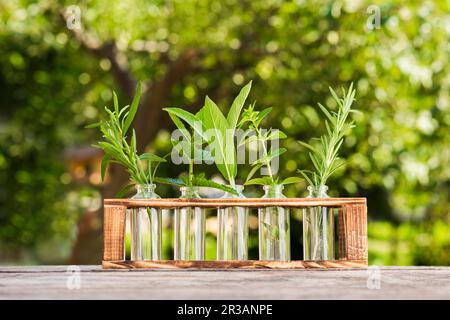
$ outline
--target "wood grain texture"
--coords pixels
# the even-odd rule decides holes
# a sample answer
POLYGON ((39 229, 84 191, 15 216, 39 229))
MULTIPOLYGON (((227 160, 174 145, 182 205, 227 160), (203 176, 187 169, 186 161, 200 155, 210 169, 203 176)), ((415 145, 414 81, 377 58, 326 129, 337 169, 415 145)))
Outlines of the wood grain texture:
POLYGON ((119 260, 123 260, 124 258, 125 229, 126 213, 127 208, 124 206, 118 206, 104 205, 104 238, 103 259, 104 261, 119 260))
POLYGON ((260 299, 270 300, 277 299, 450 299, 450 267, 383 267, 364 269, 309 269, 279 270, 254 269, 200 270, 178 269, 174 270, 148 269, 139 269, 105 270, 99 265, 94 266, 80 266, 80 289, 69 289, 66 284, 74 274, 67 271, 68 266, 18 266, 0 267, 0 300, 7 299, 171 299, 181 300, 190 299, 243 299, 247 300, 260 299), (369 277, 371 273, 378 273, 380 282, 378 288, 372 290, 368 288, 369 277))
POLYGON ((367 205, 357 204, 355 205, 346 205, 340 208, 338 215, 338 233, 339 258, 346 260, 368 260, 367 225, 367 205))
POLYGON ((318 269, 341 268, 364 268, 368 265, 367 261, 357 260, 353 260, 343 261, 339 260, 327 261, 291 261, 287 262, 275 261, 244 260, 240 261, 236 260, 222 261, 204 261, 170 260, 166 260, 164 261, 103 261, 103 268, 108 269, 318 269))
POLYGON ((129 199, 104 199, 104 205, 116 205, 125 206, 129 208, 136 207, 158 207, 163 208, 194 207, 205 207, 214 208, 235 206, 248 207, 266 207, 277 206, 301 208, 302 207, 317 206, 338 207, 346 205, 354 205, 358 204, 362 205, 366 205, 366 198, 293 198, 273 199, 251 198, 244 199, 157 199, 151 200, 129 199))

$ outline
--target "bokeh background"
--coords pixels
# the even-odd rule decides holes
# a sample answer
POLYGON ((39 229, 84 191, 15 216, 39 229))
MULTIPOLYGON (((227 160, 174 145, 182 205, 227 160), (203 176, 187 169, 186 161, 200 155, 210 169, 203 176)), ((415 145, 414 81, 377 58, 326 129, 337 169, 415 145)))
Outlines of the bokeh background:
MULTIPOLYGON (((290 150, 281 159, 281 176, 296 175, 296 170, 311 167, 306 151, 296 141, 310 139, 324 132, 323 118, 317 107, 317 101, 333 106, 327 86, 337 89, 353 81, 357 89, 356 108, 363 112, 355 117, 357 126, 346 139, 342 152, 349 164, 329 182, 331 196, 365 196, 369 200, 369 263, 381 265, 450 265, 449 197, 450 193, 450 72, 449 60, 450 10, 448 1, 414 1, 316 0, 312 1, 246 0, 235 1, 183 0, 123 0, 55 1, 0 0, 0 264, 29 264, 100 263, 102 237, 101 205, 103 197, 112 197, 128 180, 119 168, 111 167, 106 183, 100 183, 99 163, 102 153, 89 146, 100 137, 97 131, 83 128, 104 116, 103 107, 111 104, 111 90, 117 91, 122 106, 130 103, 137 80, 145 82, 145 91, 135 125, 140 150, 148 149, 162 155, 170 150, 170 134, 173 126, 161 107, 176 106, 195 111, 202 105, 206 93, 226 109, 243 84, 254 80, 249 102, 257 100, 257 106, 274 108, 267 125, 283 130, 290 136, 283 145, 290 150)), ((212 214, 208 223, 208 258, 214 258, 214 218, 212 214)), ((168 164, 161 167, 160 176, 176 176, 185 171, 185 167, 168 164)), ((286 196, 305 196, 305 183, 286 188, 286 196)), ((292 218, 293 240, 300 239, 300 215, 294 211, 292 218)), ((178 197, 178 191, 161 185, 157 191, 164 197, 178 197)), ((257 258, 257 232, 252 223, 251 257, 257 258)), ((171 233, 167 228, 164 239, 165 256, 171 256, 171 233)), ((301 257, 300 243, 293 245, 293 258, 301 257)), ((248 189, 250 195, 261 196, 260 189, 248 189)), ((249 168, 241 166, 239 177, 245 177, 249 168)), ((212 166, 203 169, 211 176, 216 172, 212 166)))

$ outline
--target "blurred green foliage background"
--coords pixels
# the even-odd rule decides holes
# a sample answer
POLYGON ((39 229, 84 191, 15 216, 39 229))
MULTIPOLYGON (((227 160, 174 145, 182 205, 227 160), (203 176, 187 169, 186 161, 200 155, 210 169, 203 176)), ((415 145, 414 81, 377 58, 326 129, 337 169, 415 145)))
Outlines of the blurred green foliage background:
MULTIPOLYGON (((253 79, 250 101, 256 100, 259 107, 273 106, 274 110, 267 125, 282 129, 289 137, 283 144, 290 151, 281 158, 281 176, 294 175, 297 169, 311 167, 306 150, 296 142, 318 136, 324 129, 317 101, 333 106, 327 87, 339 88, 353 81, 357 90, 356 108, 363 113, 354 117, 358 125, 347 138, 342 152, 349 164, 329 183, 332 196, 366 196, 369 208, 369 256, 371 265, 450 265, 449 197, 450 193, 450 69, 449 60, 450 10, 448 1, 359 1, 198 0, 101 0, 73 1, 29 0, 0 0, 0 263, 98 263, 101 258, 101 196, 111 197, 127 179, 118 168, 112 168, 105 184, 99 182, 98 158, 102 155, 88 147, 100 137, 94 130, 85 130, 84 126, 102 117, 103 107, 111 104, 111 89, 117 90, 122 105, 129 103, 137 80, 145 81, 146 90, 135 126, 140 138, 139 147, 165 155, 170 149, 170 132, 173 127, 161 107, 176 106, 194 110, 200 108, 206 93, 223 107, 227 107, 242 85, 253 79)), ((186 167, 167 164, 161 167, 160 175, 173 176, 185 171, 186 167)), ((286 196, 305 196, 305 184, 287 187, 286 196)), ((300 239, 299 213, 292 216, 293 240, 300 239)), ((257 231, 252 228, 251 257, 257 258, 257 231)), ((163 197, 179 196, 176 190, 162 186, 158 190, 163 197)), ((165 230, 165 255, 170 256, 170 230, 165 230)), ((208 258, 214 258, 214 237, 209 233, 208 258)), ((293 258, 301 257, 300 243, 293 245, 293 258)), ((261 196, 260 189, 248 189, 249 195, 261 196)), ((242 166, 239 177, 244 178, 250 168, 242 166)), ((204 169, 210 176, 216 172, 212 166, 204 169)))

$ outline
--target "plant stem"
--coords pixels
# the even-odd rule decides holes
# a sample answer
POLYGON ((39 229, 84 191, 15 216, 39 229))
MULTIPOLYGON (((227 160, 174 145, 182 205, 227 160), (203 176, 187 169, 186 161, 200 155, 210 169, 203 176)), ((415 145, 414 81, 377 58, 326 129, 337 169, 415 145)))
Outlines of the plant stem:
MULTIPOLYGON (((262 137, 260 131, 255 124, 254 122, 253 125, 258 136, 258 141, 260 141, 262 145, 264 154, 264 158, 268 156, 268 152, 264 140, 263 142, 262 137)), ((274 183, 273 172, 272 172, 270 160, 267 160, 266 162, 266 166, 268 170, 270 178, 272 181, 272 183, 274 183)))
POLYGON ((148 177, 150 184, 153 184, 152 168, 152 164, 151 161, 148 161, 148 167, 149 177, 148 177))
POLYGON ((188 185, 191 187, 193 187, 194 171, 194 163, 193 159, 190 159, 189 166, 189 172, 188 183, 189 181, 188 185))
POLYGON ((194 132, 192 128, 191 133, 191 141, 190 145, 191 149, 190 151, 189 168, 188 185, 191 187, 193 187, 194 172, 194 159, 195 157, 194 132))

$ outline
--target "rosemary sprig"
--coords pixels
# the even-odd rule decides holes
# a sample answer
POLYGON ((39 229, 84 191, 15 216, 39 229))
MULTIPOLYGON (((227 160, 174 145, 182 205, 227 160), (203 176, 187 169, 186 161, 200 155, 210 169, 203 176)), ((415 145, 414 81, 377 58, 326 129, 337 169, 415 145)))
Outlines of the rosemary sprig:
POLYGON ((347 91, 343 88, 343 98, 339 98, 335 91, 331 87, 329 88, 334 100, 338 103, 338 108, 337 112, 329 110, 320 103, 318 105, 326 117, 325 124, 327 132, 318 139, 318 144, 313 145, 300 141, 298 142, 310 150, 309 156, 315 168, 314 172, 307 170, 298 170, 310 185, 317 188, 326 184, 329 178, 340 168, 345 164, 345 161, 338 156, 338 152, 344 140, 344 136, 348 130, 354 127, 354 122, 348 120, 349 114, 357 111, 351 108, 356 94, 352 83, 347 91))

